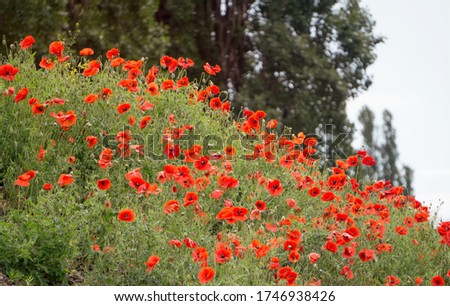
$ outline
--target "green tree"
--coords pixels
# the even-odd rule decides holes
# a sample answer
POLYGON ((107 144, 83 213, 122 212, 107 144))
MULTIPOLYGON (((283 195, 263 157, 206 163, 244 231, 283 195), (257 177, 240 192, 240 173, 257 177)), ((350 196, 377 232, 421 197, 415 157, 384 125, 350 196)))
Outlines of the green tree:
MULTIPOLYGON (((34 49, 42 53, 48 52, 49 37, 56 39, 58 33, 67 26, 67 14, 65 10, 66 1, 52 0, 24 0, 20 1, 8 0, 0 0, 0 35, 5 36, 8 45, 23 38, 28 35, 32 35, 36 41, 34 49)), ((2 52, 6 52, 3 48, 2 52)))
POLYGON ((207 61, 220 64, 223 70, 221 74, 221 85, 229 90, 238 112, 242 105, 255 109, 265 109, 270 117, 278 119, 295 131, 318 132, 325 134, 326 125, 331 124, 335 127, 334 132, 345 133, 349 135, 341 145, 348 154, 351 150, 353 125, 349 122, 345 111, 346 101, 369 87, 372 82, 365 69, 375 60, 374 47, 383 39, 373 34, 373 22, 368 12, 361 8, 358 0, 341 1, 337 0, 317 1, 310 0, 250 1, 223 1, 219 0, 207 1, 194 0, 181 2, 172 0, 162 0, 156 18, 168 26, 171 39, 171 50, 175 54, 188 54, 199 63, 207 61))
POLYGON ((75 46, 78 50, 85 47, 90 47, 100 54, 113 47, 120 49, 122 57, 137 59, 143 56, 148 57, 152 62, 157 60, 163 55, 168 46, 168 38, 166 34, 166 28, 157 22, 154 17, 159 5, 159 1, 155 0, 135 0, 131 1, 115 0, 104 1, 98 0, 69 0, 66 6, 68 21, 68 26, 65 30, 74 30, 79 23, 80 36, 79 34, 75 46))
MULTIPOLYGON (((361 110, 358 116, 358 119, 362 127, 361 131, 361 135, 363 140, 363 146, 377 161, 381 161, 380 150, 379 145, 375 141, 374 136, 376 127, 375 124, 375 115, 371 109, 367 106, 364 106, 361 110)), ((360 171, 363 171, 362 176, 368 178, 377 179, 378 177, 382 177, 379 172, 380 168, 378 163, 373 166, 369 168, 364 168, 360 171)))
POLYGON ((402 185, 403 183, 397 164, 398 159, 399 155, 397 148, 396 139, 396 131, 393 125, 393 117, 391 112, 387 110, 384 110, 383 115, 383 126, 384 142, 381 146, 380 151, 382 157, 381 165, 384 179, 390 179, 392 183, 398 185, 402 185))
POLYGON ((406 191, 407 194, 413 195, 414 193, 413 183, 414 175, 414 170, 410 167, 406 165, 403 165, 403 171, 402 176, 404 180, 406 191))
POLYGON ((34 49, 38 51, 39 55, 48 53, 48 45, 53 40, 68 38, 69 45, 74 43, 71 47, 77 51, 86 47, 93 48, 96 55, 104 54, 107 50, 113 47, 119 48, 123 57, 134 58, 147 57, 153 62, 163 55, 168 47, 167 29, 154 18, 159 5, 159 0, 135 0, 131 1, 115 0, 104 1, 98 0, 67 0, 63 1, 49 0, 26 0, 18 1, 0 0, 0 34, 5 35, 9 43, 19 40, 27 35, 31 35, 37 40, 34 49))

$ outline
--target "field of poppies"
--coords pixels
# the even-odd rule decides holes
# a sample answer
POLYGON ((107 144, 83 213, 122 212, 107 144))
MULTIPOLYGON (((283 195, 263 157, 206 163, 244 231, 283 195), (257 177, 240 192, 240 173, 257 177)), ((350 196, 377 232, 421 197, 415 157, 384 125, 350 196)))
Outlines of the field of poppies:
POLYGON ((188 58, 165 56, 157 63, 121 58, 119 49, 112 48, 105 55, 88 48, 75 52, 63 41, 50 42, 48 56, 36 59, 32 49, 34 38, 29 36, 8 48, 8 55, 0 61, 0 148, 1 213, 0 218, 0 269, 13 283, 23 285, 311 285, 444 285, 450 283, 450 221, 434 225, 429 209, 399 186, 392 186, 389 181, 368 181, 358 178, 362 168, 373 166, 376 162, 366 151, 361 150, 329 167, 320 157, 316 137, 297 131, 293 134, 278 133, 280 123, 266 117, 264 110, 243 110, 238 118, 233 117, 227 93, 214 84, 214 76, 222 70, 218 65, 205 63, 203 75, 189 76, 189 69, 194 63, 188 58))

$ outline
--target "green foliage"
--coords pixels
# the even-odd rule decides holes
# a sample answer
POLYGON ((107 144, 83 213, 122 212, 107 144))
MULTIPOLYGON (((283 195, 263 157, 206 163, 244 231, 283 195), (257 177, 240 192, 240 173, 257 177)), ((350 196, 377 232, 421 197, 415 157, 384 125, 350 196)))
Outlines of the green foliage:
MULTIPOLYGON (((47 211, 41 211, 37 208, 28 211, 18 210, 10 211, 5 219, 0 220, 0 269, 10 275, 11 279, 24 281, 28 284, 43 285, 58 285, 67 283, 66 277, 68 270, 68 264, 73 257, 76 250, 72 244, 76 232, 70 226, 68 216, 61 217, 47 211)), ((56 200, 53 205, 57 204, 56 200)))

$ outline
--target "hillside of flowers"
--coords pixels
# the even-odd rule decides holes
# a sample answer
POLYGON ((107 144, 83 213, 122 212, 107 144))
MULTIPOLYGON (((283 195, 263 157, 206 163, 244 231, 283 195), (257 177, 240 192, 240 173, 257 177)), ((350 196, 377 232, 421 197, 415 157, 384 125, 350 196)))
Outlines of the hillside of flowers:
POLYGON ((363 181, 357 174, 378 162, 363 149, 327 168, 318 153, 318 140, 305 131, 279 135, 277 128, 281 123, 267 117, 264 110, 244 109, 238 118, 232 115, 227 93, 214 84, 214 76, 221 73, 221 67, 213 63, 194 63, 190 58, 163 56, 159 63, 150 63, 144 59, 123 59, 118 48, 112 48, 105 54, 98 54, 90 48, 74 51, 63 41, 52 41, 46 57, 36 58, 33 52, 34 37, 28 36, 10 48, 0 63, 0 148, 1 213, 0 218, 0 270, 13 284, 26 285, 374 285, 444 285, 450 283, 450 221, 433 225, 433 218, 427 206, 388 181, 363 181), (189 75, 189 69, 194 65, 204 66, 203 75, 189 75))

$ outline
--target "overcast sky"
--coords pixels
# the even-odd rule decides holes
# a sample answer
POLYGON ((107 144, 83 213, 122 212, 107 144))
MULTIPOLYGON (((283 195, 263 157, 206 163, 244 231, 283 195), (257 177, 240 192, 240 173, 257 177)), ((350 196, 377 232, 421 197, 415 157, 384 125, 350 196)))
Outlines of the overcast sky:
MULTIPOLYGON (((369 106, 375 113, 378 125, 382 123, 382 110, 387 109, 392 112, 397 133, 397 142, 401 162, 413 168, 415 172, 414 185, 416 198, 424 203, 436 205, 444 201, 440 214, 445 220, 450 220, 450 0, 362 0, 362 5, 368 9, 376 23, 375 32, 385 37, 385 43, 377 47, 376 53, 378 57, 374 65, 370 67, 369 72, 373 77, 373 84, 370 89, 348 104, 347 108, 350 119, 356 123, 358 114, 363 105, 369 106)), ((357 139, 355 144, 360 144, 357 139)))

